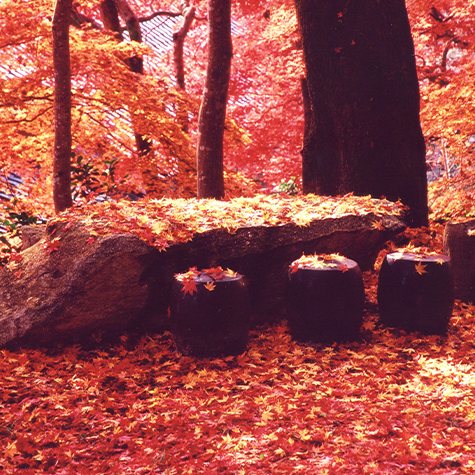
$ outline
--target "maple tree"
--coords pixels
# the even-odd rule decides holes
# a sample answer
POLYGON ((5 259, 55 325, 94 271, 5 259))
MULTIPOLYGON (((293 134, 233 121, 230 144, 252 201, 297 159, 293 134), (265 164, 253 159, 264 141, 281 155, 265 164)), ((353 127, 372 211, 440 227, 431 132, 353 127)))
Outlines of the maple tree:
POLYGON ((53 195, 55 211, 59 213, 72 205, 71 184, 71 165, 70 161, 71 153, 71 82, 69 36, 69 29, 72 0, 57 0, 52 23, 54 72, 54 122, 55 132, 53 166, 53 195))
MULTIPOLYGON (((190 28, 195 18, 196 8, 194 5, 190 5, 189 0, 184 3, 183 15, 184 17, 181 27, 173 34, 173 51, 175 72, 175 76, 177 87, 180 91, 186 91, 185 82, 184 51, 184 42, 190 28)), ((188 112, 187 107, 180 103, 178 103, 177 116, 184 132, 188 133, 188 112)))
MULTIPOLYGON (((154 154, 151 166, 158 170, 157 195, 192 196, 196 189, 195 147, 197 135, 197 116, 205 75, 207 22, 202 20, 206 15, 206 2, 198 0, 193 3, 196 18, 190 25, 183 47, 183 72, 187 80, 187 91, 179 93, 168 79, 176 75, 169 51, 152 50, 135 42, 120 44, 100 30, 99 5, 107 2, 76 2, 73 10, 71 34, 73 87, 73 148, 101 170, 107 169, 106 161, 117 159, 117 180, 127 177, 119 189, 121 193, 129 191, 140 192, 144 187, 134 142, 134 127, 153 141, 154 154), (124 69, 124 59, 143 57, 146 75, 137 85, 136 76, 124 69), (185 108, 188 112, 189 132, 187 137, 177 119, 185 108), (131 124, 127 111, 132 111, 135 121, 131 124), (173 109, 177 111, 177 117, 168 113, 173 109)), ((254 0, 250 2, 236 1, 233 8, 235 54, 230 79, 228 113, 230 121, 226 126, 224 150, 226 194, 231 195, 252 190, 252 184, 233 172, 239 170, 269 190, 281 182, 301 175, 300 151, 304 126, 303 105, 300 81, 304 74, 301 45, 293 2, 289 0, 276 4, 268 0, 254 0)), ((431 202, 443 218, 470 206, 471 193, 470 152, 470 111, 466 79, 471 73, 470 21, 473 5, 456 0, 431 2, 419 0, 407 4, 416 46, 416 56, 422 94, 421 119, 429 150, 434 150, 428 161, 430 168, 449 168, 447 177, 434 181, 429 188, 431 202), (470 187, 452 187, 461 181, 468 183, 470 187), (446 125, 455 132, 446 133, 441 129, 446 125), (452 199, 458 191, 460 199, 452 199)), ((51 54, 49 33, 53 11, 51 3, 43 0, 25 3, 12 0, 1 4, 3 24, 1 47, 2 63, 12 74, 2 78, 2 136, 13 138, 2 143, 2 172, 18 171, 29 186, 30 197, 41 207, 51 204, 52 97, 50 60, 51 54)), ((142 28, 155 13, 184 22, 185 18, 172 2, 129 0, 142 28)))
POLYGON ((434 219, 442 220, 466 218, 474 215, 473 198, 473 161, 471 157, 473 150, 473 124, 475 119, 472 95, 472 88, 474 69, 473 19, 475 11, 473 3, 456 0, 428 2, 424 0, 408 1, 408 7, 416 49, 416 57, 421 88, 421 122, 428 146, 427 162, 431 181, 429 185, 429 201, 434 219))
MULTIPOLYGON (((120 191, 140 191, 144 184, 141 180, 145 165, 137 168, 137 153, 133 141, 134 133, 144 131, 153 142, 154 152, 151 167, 157 169, 160 183, 154 185, 158 195, 179 196, 191 196, 196 192, 193 148, 196 142, 198 102, 202 92, 207 50, 201 47, 206 38, 207 21, 193 22, 186 40, 194 43, 184 51, 186 65, 194 70, 190 76, 187 94, 176 94, 166 78, 172 76, 167 59, 167 52, 152 51, 135 42, 119 45, 101 29, 98 6, 104 8, 109 2, 88 3, 76 2, 73 10, 71 35, 73 92, 73 148, 95 166, 102 167, 107 162, 118 158, 117 174, 118 180, 128 176, 120 191), (191 123, 188 137, 175 128, 176 122, 168 113, 171 107, 188 109, 191 123), (145 59, 146 76, 137 83, 135 75, 128 72, 124 64, 132 57, 145 59), (132 125, 125 111, 130 111, 134 119, 132 125)), ((48 207, 51 179, 48 172, 52 160, 48 155, 51 132, 48 128, 49 99, 52 89, 47 89, 49 70, 37 67, 49 65, 49 51, 48 33, 51 4, 39 0, 24 7, 24 3, 12 1, 4 4, 6 23, 3 32, 5 39, 2 50, 3 63, 16 74, 7 81, 9 86, 2 90, 5 118, 3 132, 19 138, 6 146, 12 151, 3 169, 6 173, 17 171, 29 185, 30 196, 39 204, 48 207), (15 22, 15 18, 27 18, 21 25, 31 25, 31 17, 42 30, 30 29, 27 35, 19 31, 15 22), (16 51, 17 44, 30 43, 31 53, 25 49, 20 59, 16 51), (41 54, 37 55, 32 47, 41 41, 41 54), (17 104, 23 104, 21 114, 16 110, 17 104), (22 94, 28 89, 31 95, 22 94)), ((252 141, 254 150, 246 149, 251 143, 248 134, 229 119, 226 125, 225 147, 228 166, 241 169, 247 168, 248 176, 254 176, 262 167, 263 157, 259 166, 246 167, 247 157, 259 159, 262 153, 254 153, 264 140, 252 141)), ((243 73, 231 85, 233 97, 229 115, 240 121, 249 114, 249 86, 243 73)), ((135 2, 130 3, 140 21, 156 13, 177 16, 172 3, 135 2)), ((252 184, 229 169, 225 169, 226 192, 230 195, 252 192, 252 184)), ((243 63, 250 64, 245 56, 255 54, 248 50, 239 56, 240 63, 235 66, 244 72, 243 63)), ((205 2, 194 2, 196 7, 201 19, 205 14, 205 2)), ((267 169, 274 174, 272 181, 276 181, 277 166, 267 169)), ((259 54, 263 57, 267 56, 263 45, 259 54)), ((244 37, 240 35, 239 42, 242 50, 244 37)), ((267 87, 276 81, 267 78, 267 87)), ((278 109, 271 117, 279 118, 278 109)), ((298 153, 299 144, 293 149, 298 153)))
MULTIPOLYGON (((105 0, 100 3, 101 13, 101 17, 106 28, 114 32, 116 36, 120 41, 124 41, 119 16, 124 20, 130 40, 138 43, 142 43, 142 34, 139 20, 126 0, 105 0)), ((141 171, 145 189, 147 193, 152 196, 156 193, 157 187, 156 171, 153 166, 154 159, 153 154, 152 141, 145 134, 137 132, 137 126, 133 126, 136 146, 139 159, 139 167, 141 171)), ((133 56, 127 59, 127 63, 133 73, 144 75, 143 58, 139 56, 133 56)), ((132 125, 136 121, 134 115, 132 115, 132 125)))
POLYGON ((232 54, 231 23, 231 0, 208 0, 208 21, 209 25, 208 46, 208 57, 206 77, 198 122, 197 160, 198 176, 198 198, 215 198, 220 199, 224 197, 223 152, 223 140, 232 54))
MULTIPOLYGON (((135 163, 137 156, 134 144, 134 130, 140 133, 146 131, 153 140, 155 155, 154 166, 160 181, 157 193, 172 196, 193 196, 196 192, 196 170, 192 143, 179 127, 170 111, 179 98, 164 74, 155 69, 137 81, 137 76, 127 65, 128 59, 151 54, 150 48, 137 42, 117 43, 117 39, 103 30, 94 27, 84 21, 81 29, 71 28, 72 115, 73 149, 79 154, 86 155, 88 162, 103 168, 105 163, 118 159, 116 171, 119 181, 126 177, 121 192, 142 190, 141 174, 135 163), (132 125, 126 111, 132 112, 134 120, 132 125)), ((2 62, 13 73, 7 78, 2 78, 2 134, 13 137, 12 142, 2 144, 9 149, 2 163, 3 173, 17 171, 28 185, 30 197, 35 200, 40 208, 51 202, 51 145, 53 136, 51 126, 52 111, 51 102, 53 95, 50 34, 52 10, 50 2, 38 0, 27 5, 14 1, 2 3, 3 38, 1 46, 2 62), (27 17, 26 21, 17 23, 16 19, 27 17)), ((225 180, 230 194, 247 182, 232 173, 227 173, 225 180)), ((92 17, 98 12, 84 6, 83 10, 92 17)), ((238 130, 231 124, 229 130, 238 130)))

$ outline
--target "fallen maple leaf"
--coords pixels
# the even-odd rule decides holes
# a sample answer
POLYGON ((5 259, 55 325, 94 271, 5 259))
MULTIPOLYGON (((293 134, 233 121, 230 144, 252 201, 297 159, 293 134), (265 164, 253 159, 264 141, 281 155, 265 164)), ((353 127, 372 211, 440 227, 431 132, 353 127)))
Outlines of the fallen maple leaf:
POLYGON ((205 287, 208 291, 213 291, 215 288, 216 287, 214 283, 212 282, 208 282, 204 285, 205 287))
POLYGON ((7 457, 12 457, 19 452, 16 445, 16 441, 14 441, 7 446, 4 452, 4 456, 7 457))
POLYGON ((384 231, 385 228, 384 227, 380 221, 374 221, 371 225, 372 228, 382 231, 384 231))
POLYGON ((215 280, 218 280, 223 278, 223 271, 222 267, 218 266, 218 267, 207 269, 203 269, 201 272, 204 274, 209 276, 215 280))
POLYGON ((187 272, 183 273, 175 274, 175 279, 182 282, 186 280, 194 279, 194 277, 198 275, 198 272, 197 267, 191 267, 187 272))
POLYGON ((374 321, 369 320, 365 322, 364 321, 362 328, 365 330, 369 331, 373 331, 375 329, 375 325, 374 321))
POLYGON ((291 265, 290 267, 291 271, 292 274, 298 271, 299 267, 299 265, 298 261, 294 261, 291 265))
POLYGON ((238 273, 228 268, 224 271, 224 275, 227 277, 231 277, 232 278, 237 277, 238 273))
POLYGON ((345 264, 341 264, 338 266, 338 270, 339 270, 343 273, 347 272, 349 270, 347 265, 345 264))
POLYGON ((315 269, 332 268, 339 268, 342 266, 341 261, 345 258, 335 253, 333 254, 326 254, 304 255, 293 263, 292 266, 295 264, 300 268, 311 268, 315 269))
POLYGON ((61 238, 54 238, 54 239, 50 241, 46 241, 44 244, 44 248, 48 254, 57 251, 61 244, 60 239, 61 238))
POLYGON ((422 262, 420 262, 415 265, 415 269, 418 274, 422 275, 428 272, 425 270, 426 266, 427 265, 423 265, 422 262))
POLYGON ((192 279, 185 279, 181 282, 183 282, 183 291, 185 295, 188 293, 192 296, 194 292, 197 292, 197 286, 196 282, 192 279))
POLYGON ((19 261, 23 260, 23 256, 20 253, 13 251, 10 255, 10 261, 13 262, 21 262, 19 261))

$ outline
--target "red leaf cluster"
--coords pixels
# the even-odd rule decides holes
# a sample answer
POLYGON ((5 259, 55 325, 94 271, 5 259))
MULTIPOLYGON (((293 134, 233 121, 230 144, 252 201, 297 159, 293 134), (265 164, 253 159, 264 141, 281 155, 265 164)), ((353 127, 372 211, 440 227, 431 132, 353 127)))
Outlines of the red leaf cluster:
POLYGON ((370 214, 376 217, 387 215, 400 216, 403 208, 400 203, 395 204, 385 200, 378 200, 349 194, 342 197, 334 197, 310 195, 294 198, 279 196, 258 195, 251 198, 237 198, 227 201, 187 199, 164 199, 145 202, 106 202, 74 207, 69 209, 58 218, 52 219, 49 223, 68 221, 64 229, 80 219, 94 236, 125 232, 134 234, 162 250, 174 242, 187 242, 196 234, 223 227, 232 235, 241 227, 282 225, 291 223, 300 226, 307 226, 314 220, 340 218, 347 215, 364 216, 370 214))
POLYGON ((58 250, 61 244, 60 239, 61 238, 54 238, 50 241, 45 241, 44 246, 45 251, 49 254, 58 250))
POLYGON ((240 274, 230 269, 223 270, 221 266, 219 266, 214 268, 199 270, 195 267, 190 268, 187 272, 175 275, 175 279, 183 283, 183 290, 184 294, 188 293, 192 296, 194 292, 197 292, 197 283, 196 279, 201 276, 205 276, 212 279, 205 284, 205 288, 210 291, 215 289, 214 281, 220 281, 229 278, 234 278, 241 275, 240 274))
POLYGON ((344 273, 344 272, 348 271, 348 267, 344 262, 346 258, 336 253, 334 254, 327 254, 303 255, 298 259, 291 264, 290 267, 291 273, 295 273, 300 268, 311 268, 315 269, 330 268, 334 268, 339 270, 344 273))

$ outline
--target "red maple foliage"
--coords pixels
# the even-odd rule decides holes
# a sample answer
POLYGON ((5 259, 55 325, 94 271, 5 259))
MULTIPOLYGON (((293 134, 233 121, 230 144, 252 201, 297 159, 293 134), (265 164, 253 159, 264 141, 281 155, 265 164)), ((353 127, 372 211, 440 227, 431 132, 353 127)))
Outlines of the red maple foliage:
POLYGON ((47 253, 51 253, 57 251, 61 244, 60 238, 55 238, 50 241, 45 241, 44 246, 44 248, 47 253))

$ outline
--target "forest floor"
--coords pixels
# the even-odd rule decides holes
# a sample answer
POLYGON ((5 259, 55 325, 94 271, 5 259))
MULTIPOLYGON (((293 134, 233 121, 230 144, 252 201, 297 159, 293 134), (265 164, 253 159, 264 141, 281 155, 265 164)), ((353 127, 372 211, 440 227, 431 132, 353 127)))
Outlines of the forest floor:
MULTIPOLYGON (((169 333, 137 339, 125 336, 116 344, 86 348, 78 346, 41 350, 0 351, 0 473, 5 474, 108 474, 121 475, 218 473, 235 474, 466 474, 475 472, 475 306, 457 301, 446 336, 424 336, 382 326, 378 321, 376 297, 377 271, 364 273, 367 302, 361 337, 358 342, 330 345, 303 344, 292 341, 285 322, 254 329, 246 353, 217 360, 186 357, 176 352, 169 333)), ((435 234, 422 229, 411 236, 440 249, 440 227, 435 234)))

